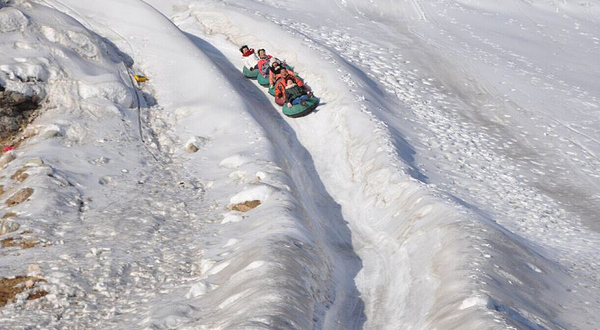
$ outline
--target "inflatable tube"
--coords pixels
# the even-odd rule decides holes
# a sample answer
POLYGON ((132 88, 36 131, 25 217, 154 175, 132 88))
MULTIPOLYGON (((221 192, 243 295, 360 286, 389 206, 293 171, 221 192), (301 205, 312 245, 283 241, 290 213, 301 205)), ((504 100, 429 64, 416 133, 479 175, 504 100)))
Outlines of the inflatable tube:
POLYGON ((270 95, 275 96, 275 91, 274 86, 270 86, 268 90, 268 91, 270 95))
POLYGON ((283 97, 279 98, 276 96, 275 95, 275 100, 276 104, 281 105, 279 106, 283 106, 286 102, 285 103, 285 98, 283 97))
POLYGON ((258 74, 257 76, 257 80, 259 84, 265 87, 269 86, 270 82, 269 80, 269 76, 267 75, 266 77, 261 74, 258 74))
POLYGON ((250 70, 245 66, 244 66, 242 71, 243 73, 247 78, 256 79, 258 75, 258 69, 250 70))
POLYGON ((291 107, 289 107, 286 105, 283 106, 283 113, 287 116, 295 118, 305 116, 311 112, 317 107, 319 103, 319 99, 315 97, 306 99, 306 103, 305 107, 300 104, 295 105, 291 107))

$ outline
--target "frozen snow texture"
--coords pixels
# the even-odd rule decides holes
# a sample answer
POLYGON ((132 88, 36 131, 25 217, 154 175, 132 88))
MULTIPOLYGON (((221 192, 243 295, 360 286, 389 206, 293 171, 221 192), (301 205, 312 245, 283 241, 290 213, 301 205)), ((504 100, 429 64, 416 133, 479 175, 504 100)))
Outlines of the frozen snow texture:
POLYGON ((236 204, 243 203, 249 201, 257 200, 263 202, 265 201, 273 194, 274 190, 272 187, 265 185, 261 184, 257 184, 252 186, 230 198, 230 204, 236 204))
POLYGON ((107 100, 113 103, 127 108, 133 106, 133 96, 130 88, 121 82, 113 81, 109 81, 107 82, 102 82, 91 84, 83 82, 79 82, 79 94, 82 98, 87 99, 99 98, 107 100))
POLYGON ((28 24, 28 20, 22 12, 16 8, 10 7, 2 7, 0 10, 0 32, 5 33, 23 30, 28 24))
MULTIPOLYGON (((2 324, 64 328, 220 328, 367 329, 596 328, 599 323, 593 303, 598 297, 598 233, 592 229, 598 194, 597 99, 598 38, 594 35, 598 7, 570 1, 555 2, 433 1, 256 1, 146 1, 62 0, 53 4, 75 19, 36 5, 27 10, 28 24, 0 38, 14 38, 3 44, 2 80, 9 87, 35 93, 47 91, 50 110, 35 123, 44 132, 63 131, 52 139, 33 139, 20 148, 18 157, 41 156, 46 164, 24 181, 41 193, 27 205, 17 205, 18 234, 31 228, 52 243, 48 250, 10 252, 1 267, 2 275, 28 272, 24 260, 34 260, 51 293, 41 302, 20 301, 1 311, 2 324), (240 76, 239 44, 248 43, 289 61, 323 100, 316 114, 296 120, 284 118, 264 89, 240 76), (135 68, 152 78, 141 89, 141 131, 148 143, 140 143, 136 113, 127 108, 134 100, 120 55, 89 29, 93 29, 134 59, 135 68), (189 136, 211 136, 201 153, 187 155, 181 146, 196 143, 189 136), (229 203, 263 201, 260 207, 246 213, 224 211, 229 203), (131 25, 131 12, 141 19, 131 25)), ((21 184, 4 175, 0 184, 16 192, 21 184)), ((11 175, 21 165, 13 160, 5 169, 11 175)))
POLYGON ((240 154, 237 154, 222 160, 219 166, 227 168, 234 169, 239 167, 251 161, 250 159, 240 154))

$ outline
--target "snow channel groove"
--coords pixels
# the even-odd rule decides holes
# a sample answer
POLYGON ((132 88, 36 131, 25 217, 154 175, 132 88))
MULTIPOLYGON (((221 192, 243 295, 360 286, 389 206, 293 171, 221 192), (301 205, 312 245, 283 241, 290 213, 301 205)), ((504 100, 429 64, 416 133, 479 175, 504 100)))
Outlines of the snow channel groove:
POLYGON ((284 172, 290 177, 290 186, 300 206, 301 220, 310 232, 310 240, 315 242, 314 250, 320 261, 319 268, 328 269, 320 284, 329 291, 324 311, 315 311, 313 328, 326 329, 337 327, 348 329, 360 329, 365 320, 363 311, 364 305, 354 283, 354 278, 362 266, 361 261, 355 253, 352 244, 351 233, 341 212, 341 207, 328 193, 314 165, 311 155, 297 138, 294 130, 273 107, 270 99, 252 82, 240 77, 239 70, 214 46, 192 34, 186 35, 203 51, 207 54, 224 77, 228 79, 238 94, 250 103, 251 115, 267 133, 268 138, 272 141, 284 172))

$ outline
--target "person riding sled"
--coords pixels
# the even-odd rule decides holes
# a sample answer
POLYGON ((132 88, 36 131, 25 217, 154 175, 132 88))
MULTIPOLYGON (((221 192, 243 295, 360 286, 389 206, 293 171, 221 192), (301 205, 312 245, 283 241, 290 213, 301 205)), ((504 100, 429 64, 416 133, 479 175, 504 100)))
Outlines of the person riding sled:
POLYGON ((258 56, 257 67, 259 71, 259 73, 265 77, 269 76, 268 75, 268 71, 270 66, 270 62, 273 57, 271 55, 267 55, 265 49, 259 49, 258 52, 258 56))
POLYGON ((306 100, 309 98, 308 93, 305 89, 299 86, 295 83, 293 79, 289 78, 286 83, 285 92, 287 102, 287 107, 290 108, 294 105, 301 104, 302 106, 306 106, 306 100))
POLYGON ((287 82, 291 80, 292 82, 300 88, 304 89, 309 97, 312 97, 313 95, 310 89, 306 86, 302 80, 295 76, 295 74, 284 67, 282 67, 278 76, 278 78, 275 84, 275 93, 276 103, 282 105, 286 102, 286 92, 287 82))
POLYGON ((258 69, 258 63, 259 59, 254 50, 254 49, 250 48, 246 45, 244 45, 239 49, 242 54, 242 59, 245 66, 251 71, 258 69))
POLYGON ((275 59, 271 64, 269 71, 269 87, 273 87, 278 78, 280 78, 281 68, 285 66, 277 59, 275 59))

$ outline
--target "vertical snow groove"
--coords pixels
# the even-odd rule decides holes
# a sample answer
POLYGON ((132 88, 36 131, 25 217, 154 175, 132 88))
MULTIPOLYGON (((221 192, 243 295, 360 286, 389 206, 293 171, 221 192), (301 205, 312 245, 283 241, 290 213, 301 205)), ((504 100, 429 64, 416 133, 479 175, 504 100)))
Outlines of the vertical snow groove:
MULTIPOLYGON (((280 165, 289 177, 290 187, 298 202, 299 219, 304 222, 293 226, 301 226, 308 236, 310 254, 306 255, 304 251, 299 251, 297 256, 286 256, 287 250, 274 258, 283 260, 281 265, 285 268, 295 269, 293 259, 304 258, 305 270, 300 274, 291 272, 286 281, 295 281, 296 277, 311 279, 288 294, 313 295, 313 306, 304 317, 311 321, 311 329, 360 329, 365 321, 364 304, 354 283, 353 279, 362 266, 361 261, 355 253, 352 244, 351 233, 342 215, 340 205, 330 196, 314 166, 314 162, 311 155, 299 141, 294 131, 283 119, 263 92, 251 82, 240 76, 239 71, 217 48, 188 32, 188 37, 209 57, 240 95, 244 96, 249 103, 248 110, 254 119, 261 125, 274 145, 277 159, 281 159, 280 165)), ((294 313, 290 313, 287 317, 293 317, 294 313)))

